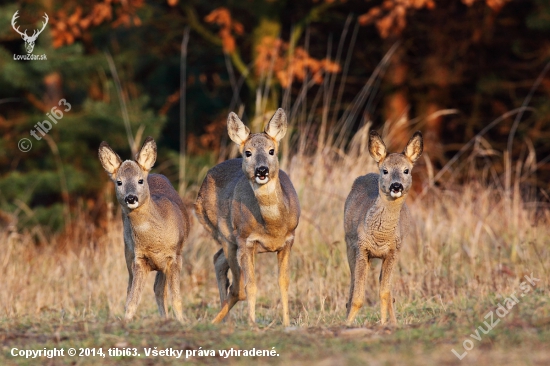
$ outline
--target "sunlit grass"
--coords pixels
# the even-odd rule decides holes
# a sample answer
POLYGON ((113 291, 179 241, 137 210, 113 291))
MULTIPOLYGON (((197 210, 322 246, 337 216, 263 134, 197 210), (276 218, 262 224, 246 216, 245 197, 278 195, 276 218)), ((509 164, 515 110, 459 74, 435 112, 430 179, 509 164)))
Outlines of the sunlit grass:
MULTIPOLYGON (((526 296, 495 329, 481 339, 463 362, 478 363, 542 364, 550 355, 545 348, 550 340, 550 299, 548 292, 550 217, 548 206, 536 201, 532 176, 537 166, 531 150, 525 160, 510 164, 506 153, 496 154, 488 147, 468 143, 460 159, 451 160, 436 175, 428 153, 423 155, 413 173, 415 184, 407 200, 415 224, 410 237, 404 241, 392 284, 399 327, 392 329, 381 326, 378 293, 379 260, 373 260, 368 277, 365 303, 354 323, 361 330, 344 328, 350 277, 343 226, 344 203, 356 177, 377 170, 366 146, 370 123, 365 121, 357 132, 351 128, 373 84, 367 81, 358 98, 344 108, 343 118, 338 121, 329 104, 306 110, 306 86, 294 105, 283 105, 289 117, 289 131, 281 147, 281 167, 289 174, 299 196, 302 212, 291 256, 290 310, 291 328, 283 330, 275 253, 257 255, 256 268, 258 288, 256 311, 258 330, 247 326, 246 302, 237 303, 226 322, 216 327, 209 324, 220 308, 212 258, 218 247, 192 214, 192 229, 184 249, 181 285, 185 324, 159 318, 153 292, 154 274, 150 274, 134 322, 122 323, 128 277, 124 256, 120 207, 113 205, 94 222, 84 208, 73 213, 72 224, 58 235, 41 226, 0 232, 0 339, 3 348, 2 361, 33 364, 33 362, 9 357, 11 347, 34 349, 45 347, 171 347, 182 349, 277 348, 282 358, 253 361, 310 364, 363 364, 374 360, 386 364, 452 364, 460 362, 450 351, 459 348, 500 300, 517 290, 525 275, 531 274, 540 279, 535 290, 526 296), (321 115, 333 115, 332 123, 325 121, 326 135, 320 137, 313 121, 321 115)), ((201 180, 217 159, 216 152, 186 159, 185 174, 174 174, 175 162, 185 161, 176 155, 160 156, 155 172, 165 173, 177 187, 185 189, 184 199, 191 211, 201 180)), ((326 94, 322 103, 330 103, 332 97, 326 83, 317 92, 326 94)), ((385 140, 392 147, 395 134, 387 124, 385 140)), ((377 67, 376 74, 386 69, 392 50, 377 67)), ((217 359, 191 359, 196 363, 219 363, 217 359)), ((103 360, 114 364, 121 361, 136 362, 133 358, 103 360)), ((175 361, 168 359, 147 359, 143 363, 175 361)), ((222 148, 221 159, 236 152, 222 148)), ((94 364, 93 359, 77 359, 78 363, 94 364)), ((54 361, 61 364, 76 361, 68 358, 54 361)), ((24 214, 32 218, 33 210, 25 209, 24 214)), ((290 88, 283 99, 289 104, 290 88)), ((252 359, 238 359, 249 364, 252 359)))
MULTIPOLYGON (((367 300, 356 321, 357 327, 366 324, 374 333, 347 338, 343 329, 350 278, 346 255, 342 220, 345 199, 356 177, 376 169, 366 151, 341 155, 336 162, 330 150, 326 155, 295 155, 281 164, 291 177, 300 198, 302 215, 291 257, 290 314, 293 331, 282 331, 275 254, 258 255, 256 268, 258 279, 257 321, 261 330, 250 336, 246 321, 246 302, 235 305, 228 322, 216 327, 208 325, 220 306, 212 261, 217 246, 195 219, 185 250, 181 284, 187 322, 184 326, 158 318, 152 287, 154 275, 150 275, 134 323, 122 324, 128 274, 124 261, 121 219, 117 208, 107 215, 107 225, 102 233, 85 219, 77 220, 69 233, 52 236, 49 245, 37 245, 34 232, 2 232, 0 238, 3 254, 0 258, 1 290, 0 324, 6 358, 8 346, 42 347, 55 344, 111 347, 121 342, 137 346, 169 344, 183 348, 181 340, 167 340, 165 333, 190 342, 195 346, 213 346, 214 340, 227 349, 236 343, 240 347, 279 347, 289 360, 295 357, 305 363, 323 359, 355 361, 369 359, 365 355, 373 352, 390 363, 397 362, 399 351, 427 355, 431 363, 459 361, 449 350, 457 347, 482 323, 484 314, 495 308, 500 296, 507 296, 517 289, 524 275, 531 274, 540 279, 536 291, 530 294, 489 334, 485 336, 468 357, 470 362, 487 360, 482 352, 493 349, 496 359, 508 360, 504 356, 527 349, 533 363, 542 354, 532 351, 540 343, 549 341, 550 299, 547 294, 549 253, 547 245, 550 234, 548 210, 524 202, 517 190, 509 193, 475 180, 462 184, 427 188, 424 194, 412 193, 408 200, 415 225, 414 233, 404 244, 394 278, 394 290, 399 329, 391 331, 379 326, 378 278, 380 263, 375 260, 369 274, 367 300)), ((196 186, 188 188, 188 201, 192 202, 196 186)))

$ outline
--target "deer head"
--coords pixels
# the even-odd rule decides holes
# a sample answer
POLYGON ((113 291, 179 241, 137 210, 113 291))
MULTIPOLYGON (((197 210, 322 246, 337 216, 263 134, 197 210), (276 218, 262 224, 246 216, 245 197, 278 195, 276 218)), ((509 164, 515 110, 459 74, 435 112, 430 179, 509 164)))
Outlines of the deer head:
POLYGON ((23 32, 19 31, 19 25, 16 29, 16 20, 19 16, 18 15, 18 10, 13 16, 11 23, 14 30, 21 35, 22 38, 25 42, 25 46, 27 53, 32 53, 34 48, 35 42, 38 36, 44 29, 47 24, 49 19, 46 13, 44 14, 45 21, 41 30, 34 30, 32 35, 30 36, 26 34, 27 30, 23 32))

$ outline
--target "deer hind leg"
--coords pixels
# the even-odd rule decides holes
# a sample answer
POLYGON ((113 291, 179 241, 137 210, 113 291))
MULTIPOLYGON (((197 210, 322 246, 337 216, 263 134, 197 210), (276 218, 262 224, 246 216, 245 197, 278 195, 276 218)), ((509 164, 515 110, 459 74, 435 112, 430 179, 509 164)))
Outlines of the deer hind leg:
POLYGON ((180 274, 182 266, 182 257, 177 254, 176 258, 170 258, 167 264, 166 275, 166 279, 171 293, 173 309, 177 320, 181 323, 184 321, 183 314, 182 302, 180 292, 180 274))
POLYGON ((285 247, 277 253, 278 263, 279 279, 278 277, 281 296, 281 301, 283 309, 283 326, 287 327, 290 326, 289 316, 288 299, 289 277, 290 277, 289 260, 291 250, 293 243, 293 239, 286 243, 285 247))
POLYGON ((350 269, 350 273, 351 277, 350 282, 350 287, 348 301, 346 304, 346 317, 348 317, 350 312, 352 300, 354 289, 355 273, 356 251, 353 246, 350 240, 346 237, 348 262, 350 269))
POLYGON ((391 291, 391 285, 393 268, 395 264, 397 256, 397 252, 391 252, 383 261, 380 276, 380 292, 381 314, 381 324, 385 324, 388 319, 388 313, 389 315, 390 324, 394 325, 398 324, 397 323, 396 317, 394 312, 393 299, 391 291))
POLYGON ((228 295, 223 303, 220 311, 212 321, 213 324, 220 323, 225 317, 236 303, 241 300, 245 300, 246 296, 244 290, 244 282, 240 267, 237 258, 237 248, 234 244, 224 245, 224 255, 232 274, 233 279, 229 289, 228 295))
POLYGON ((355 259, 353 279, 353 289, 350 290, 351 294, 348 309, 348 316, 346 322, 346 326, 351 326, 358 312, 361 308, 363 306, 365 294, 365 285, 369 267, 369 259, 367 253, 359 249, 355 249, 355 259))
POLYGON ((132 280, 126 303, 125 320, 131 320, 135 314, 138 304, 139 304, 145 281, 146 276, 150 269, 149 267, 142 258, 138 258, 133 262, 132 267, 132 280))
POLYGON ((222 249, 221 249, 214 255, 213 259, 215 270, 216 278, 218 286, 220 297, 220 302, 222 307, 228 296, 229 279, 227 275, 230 267, 222 249))
POLYGON ((168 309, 167 299, 168 295, 168 290, 167 286, 166 275, 159 271, 156 275, 154 286, 154 291, 157 304, 160 316, 164 318, 167 317, 168 309))

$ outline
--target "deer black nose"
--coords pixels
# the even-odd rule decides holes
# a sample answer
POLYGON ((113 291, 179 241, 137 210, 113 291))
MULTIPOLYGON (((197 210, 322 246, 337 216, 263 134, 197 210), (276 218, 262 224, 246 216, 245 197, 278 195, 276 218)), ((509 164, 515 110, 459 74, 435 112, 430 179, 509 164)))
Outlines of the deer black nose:
POLYGON ((397 183, 392 183, 390 186, 390 191, 397 192, 402 192, 403 190, 403 185, 400 183, 399 183, 395 182, 397 183))
POLYGON ((134 195, 128 195, 127 197, 126 195, 125 202, 128 204, 133 204, 137 202, 138 202, 138 197, 134 195))
POLYGON ((260 166, 255 169, 255 175, 260 177, 264 177, 268 175, 269 175, 269 168, 265 166, 260 166))

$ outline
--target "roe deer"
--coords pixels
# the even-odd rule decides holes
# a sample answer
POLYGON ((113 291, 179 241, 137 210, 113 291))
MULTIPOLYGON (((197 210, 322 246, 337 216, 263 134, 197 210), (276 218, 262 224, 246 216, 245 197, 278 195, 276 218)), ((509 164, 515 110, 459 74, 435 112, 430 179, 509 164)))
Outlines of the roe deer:
POLYGON ((256 281, 254 271, 256 253, 276 252, 278 260, 278 279, 283 310, 283 326, 289 326, 288 294, 289 278, 289 257, 300 215, 299 201, 295 190, 287 174, 279 168, 277 154, 279 141, 284 137, 287 127, 286 115, 282 109, 278 109, 266 127, 264 133, 251 134, 249 130, 233 112, 229 114, 227 123, 229 137, 238 145, 243 158, 232 159, 219 164, 208 172, 201 186, 195 206, 196 213, 201 223, 222 247, 214 256, 214 262, 222 309, 212 322, 219 323, 227 314, 237 301, 248 299, 249 322, 255 325, 256 281), (232 283, 230 287, 227 275, 230 268, 232 273, 232 283))
POLYGON ((417 131, 409 141, 403 152, 387 154, 386 147, 377 131, 370 131, 368 146, 369 153, 378 164, 380 174, 371 173, 356 179, 345 203, 344 224, 347 253, 351 274, 349 299, 346 306, 348 311, 346 325, 350 326, 363 304, 365 295, 365 286, 371 258, 379 258, 383 261, 379 280, 380 284, 381 324, 386 324, 388 311, 391 325, 397 324, 394 312, 391 290, 392 270, 397 261, 403 239, 407 236, 410 225, 410 218, 408 209, 404 202, 412 182, 411 172, 414 164, 423 151, 423 141, 421 133, 417 131))
POLYGON ((132 319, 138 306, 147 274, 151 271, 157 271, 154 286, 154 290, 159 312, 162 317, 166 317, 168 310, 168 291, 171 291, 173 308, 178 321, 183 322, 182 304, 180 293, 180 275, 182 264, 182 249, 189 232, 190 225, 187 211, 182 200, 164 175, 149 173, 156 160, 157 152, 156 144, 152 137, 148 136, 134 161, 122 161, 106 142, 102 142, 99 148, 99 157, 101 164, 115 184, 116 196, 122 208, 123 232, 125 248, 125 257, 129 276, 125 314, 126 321, 132 319))

